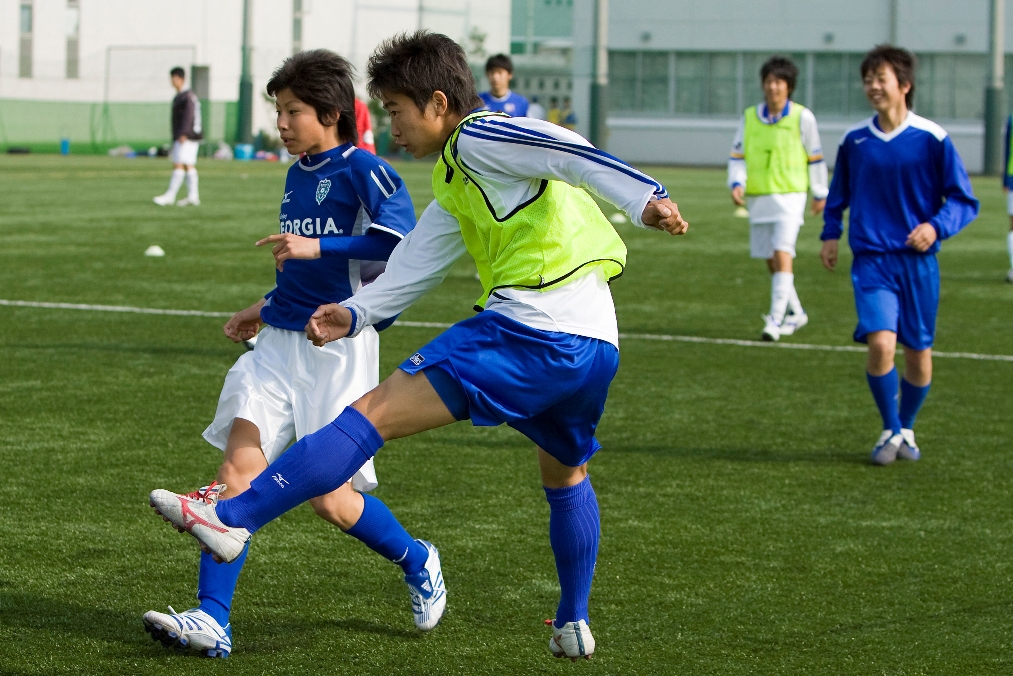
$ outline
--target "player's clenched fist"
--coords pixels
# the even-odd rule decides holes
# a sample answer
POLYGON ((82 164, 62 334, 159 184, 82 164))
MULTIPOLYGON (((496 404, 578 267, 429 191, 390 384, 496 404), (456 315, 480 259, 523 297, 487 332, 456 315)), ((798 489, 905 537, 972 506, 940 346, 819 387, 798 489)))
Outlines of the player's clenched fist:
POLYGON ((676 203, 667 198, 652 200, 646 205, 641 218, 642 222, 647 226, 666 231, 672 235, 683 235, 688 229, 689 223, 683 220, 676 203))
POLYGON ((285 259, 315 259, 320 258, 321 254, 319 239, 304 237, 289 233, 272 235, 256 242, 257 247, 272 243, 277 243, 272 250, 276 263, 277 271, 283 271, 285 259))
POLYGON ((319 307, 312 315, 305 328, 308 339, 316 346, 321 347, 326 343, 346 337, 352 328, 352 314, 350 310, 338 304, 327 304, 319 307))
POLYGON ((253 305, 237 313, 224 325, 223 330, 226 336, 235 343, 252 339, 257 333, 262 321, 260 315, 260 311, 266 302, 264 298, 253 305))

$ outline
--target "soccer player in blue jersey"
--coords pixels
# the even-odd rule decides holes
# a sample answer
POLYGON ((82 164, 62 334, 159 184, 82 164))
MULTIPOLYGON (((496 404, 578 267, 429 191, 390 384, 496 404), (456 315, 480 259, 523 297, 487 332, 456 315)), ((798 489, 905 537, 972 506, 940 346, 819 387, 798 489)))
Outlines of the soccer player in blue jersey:
MULTIPOLYGON (((319 305, 346 300, 378 276, 395 246, 415 228, 414 208, 403 182, 388 163, 358 148, 351 66, 344 58, 322 49, 293 55, 275 72, 266 89, 275 98, 281 139, 291 154, 307 153, 289 169, 280 210, 280 233, 261 240, 257 245, 275 244, 276 287, 251 307, 236 314, 223 329, 234 343, 253 336, 263 324, 255 351, 244 354, 227 374, 214 420, 204 433, 205 440, 225 452, 217 482, 190 495, 188 501, 206 502, 241 494, 265 468, 269 471, 291 442, 324 427, 348 405, 378 384, 379 335, 372 326, 352 338, 317 348, 307 341, 302 329, 319 305)), ((403 569, 417 626, 426 631, 438 623, 446 600, 438 552, 430 543, 413 540, 381 501, 364 493, 378 485, 371 460, 359 464, 344 481, 310 500, 315 512, 403 569)), ((227 657, 232 649, 229 615, 236 585, 249 545, 229 564, 217 564, 208 551, 201 555, 197 595, 200 607, 180 613, 147 612, 143 617, 146 630, 169 647, 186 647, 212 657, 227 657)), ((275 474, 278 485, 286 484, 282 474, 275 474)))
POLYGON ((490 84, 490 91, 480 93, 479 95, 487 110, 494 112, 502 112, 515 117, 523 117, 528 115, 529 103, 525 97, 512 91, 510 85, 513 75, 513 67, 512 60, 506 54, 496 54, 487 60, 485 71, 490 84))
POLYGON ((1007 197, 1007 212, 1010 218, 1010 231, 1007 236, 1007 246, 1010 259, 1010 268, 1006 277, 1007 282, 1013 283, 1013 114, 1007 118, 1005 137, 1005 167, 1003 181, 1003 189, 1007 197))
POLYGON ((368 68, 370 93, 380 98, 391 117, 391 132, 396 142, 417 158, 439 153, 432 177, 435 199, 392 254, 385 274, 342 303, 321 306, 308 321, 306 333, 319 346, 352 339, 369 326, 398 314, 442 280, 465 251, 475 258, 483 288, 478 314, 453 326, 410 357, 387 380, 345 409, 331 425, 302 438, 235 499, 205 502, 162 490, 152 491, 150 503, 177 527, 188 531, 224 561, 240 555, 251 532, 304 501, 340 486, 388 441, 467 419, 480 426, 509 425, 535 443, 549 511, 549 535, 561 591, 549 646, 554 657, 588 658, 596 648, 589 626, 588 602, 599 542, 599 506, 586 469, 589 459, 601 448, 594 436, 619 359, 617 321, 608 282, 623 272, 626 248, 587 190, 620 207, 635 225, 681 235, 688 227, 662 184, 593 146, 577 134, 547 122, 482 111, 463 49, 448 37, 423 31, 390 38, 371 56, 368 68))
POLYGON ((869 52, 860 66, 866 95, 877 114, 847 131, 841 141, 825 211, 821 256, 824 266, 833 271, 838 258, 838 241, 843 231, 843 210, 850 208, 848 241, 853 253, 852 280, 858 317, 854 340, 868 343, 867 379, 885 427, 871 454, 872 463, 886 466, 899 458, 916 461, 921 456, 913 431, 915 418, 928 392, 932 377, 931 355, 939 297, 939 270, 936 255, 942 241, 956 234, 976 217, 980 206, 973 195, 967 172, 947 133, 940 126, 910 111, 915 80, 913 55, 903 49, 881 44, 869 52), (904 345, 905 373, 899 383, 894 361, 897 341, 904 345))

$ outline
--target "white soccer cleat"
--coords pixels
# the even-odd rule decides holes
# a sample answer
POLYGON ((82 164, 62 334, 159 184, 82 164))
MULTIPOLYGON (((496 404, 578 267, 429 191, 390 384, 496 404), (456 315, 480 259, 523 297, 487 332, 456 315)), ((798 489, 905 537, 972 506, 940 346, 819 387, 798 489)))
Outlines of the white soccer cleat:
POLYGON ((778 341, 781 335, 781 329, 779 324, 775 321, 771 315, 762 315, 765 325, 761 336, 764 341, 774 342, 778 341))
POLYGON ((794 314, 787 315, 779 328, 780 336, 788 336, 792 335, 798 330, 802 328, 808 324, 808 315, 804 312, 798 315, 794 314))
POLYGON ((1008 272, 1006 277, 1006 281, 1010 283, 1013 283, 1013 268, 1011 268, 1008 272))
POLYGON ((872 452, 870 460, 873 464, 880 465, 887 465, 893 463, 896 459, 900 448, 904 441, 903 435, 899 433, 895 434, 890 430, 884 430, 872 452))
POLYGON ((163 518, 181 532, 188 532, 200 542, 202 549, 209 552, 222 562, 231 563, 241 554, 251 536, 247 529, 230 527, 221 522, 214 509, 221 493, 227 486, 213 481, 212 484, 197 491, 184 495, 161 489, 153 491, 149 497, 150 504, 163 518))
POLYGON ((163 194, 153 198, 154 203, 160 206, 168 206, 174 203, 174 197, 167 194, 163 194))
POLYGON ((440 622, 445 610, 447 593, 442 574, 440 558, 437 548, 429 542, 421 540, 415 540, 427 548, 429 554, 425 566, 419 573, 412 575, 405 575, 405 581, 408 586, 411 599, 411 605, 415 623, 419 630, 426 631, 433 629, 440 622))
POLYGON ((201 204, 199 198, 192 198, 188 196, 176 202, 176 206, 180 207, 189 206, 198 206, 201 204))
POLYGON ((595 650, 595 641, 585 620, 580 620, 576 622, 567 622, 561 628, 557 628, 554 621, 551 622, 553 635, 549 643, 549 648, 555 658, 569 657, 575 663, 579 658, 590 659, 595 650))
POLYGON ((897 457, 901 459, 915 461, 920 460, 920 451, 915 442, 915 436, 913 430, 909 429, 901 429, 901 435, 903 440, 898 449, 897 453, 897 457))
POLYGON ((216 620, 200 609, 191 609, 179 614, 169 605, 169 614, 152 611, 146 612, 142 619, 145 629, 151 636, 153 640, 161 642, 165 647, 194 650, 207 657, 218 658, 228 658, 232 650, 231 629, 230 624, 223 628, 216 620))

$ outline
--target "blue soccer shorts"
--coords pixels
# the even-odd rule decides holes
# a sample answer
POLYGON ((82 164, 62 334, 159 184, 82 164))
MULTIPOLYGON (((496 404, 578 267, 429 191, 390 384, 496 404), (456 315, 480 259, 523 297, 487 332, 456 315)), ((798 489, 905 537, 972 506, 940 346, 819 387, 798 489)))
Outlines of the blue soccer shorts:
POLYGON ((504 423, 520 432, 563 464, 574 467, 584 464, 601 447, 594 434, 604 409, 609 386, 618 369, 619 355, 615 346, 606 341, 564 333, 536 330, 493 311, 484 311, 473 317, 454 325, 398 367, 410 375, 422 371, 453 415, 460 420, 471 419, 474 426, 496 426, 504 423))
POLYGON ((855 255, 852 266, 852 280, 858 317, 858 323, 854 335, 854 341, 865 342, 869 333, 884 330, 896 332, 899 343, 915 350, 922 350, 933 346, 939 299, 939 270, 936 256, 932 254, 898 252, 891 253, 855 255))

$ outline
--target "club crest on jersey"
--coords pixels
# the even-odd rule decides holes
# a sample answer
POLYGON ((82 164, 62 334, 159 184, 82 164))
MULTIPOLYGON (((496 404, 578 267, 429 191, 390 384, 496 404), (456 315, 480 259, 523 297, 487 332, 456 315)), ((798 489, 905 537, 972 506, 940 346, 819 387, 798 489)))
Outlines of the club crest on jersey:
POLYGON ((419 353, 415 353, 417 354, 412 355, 409 359, 415 366, 421 365, 426 359, 419 353))
POLYGON ((327 195, 332 185, 330 179, 323 179, 319 181, 315 196, 317 204, 320 205, 327 195))

